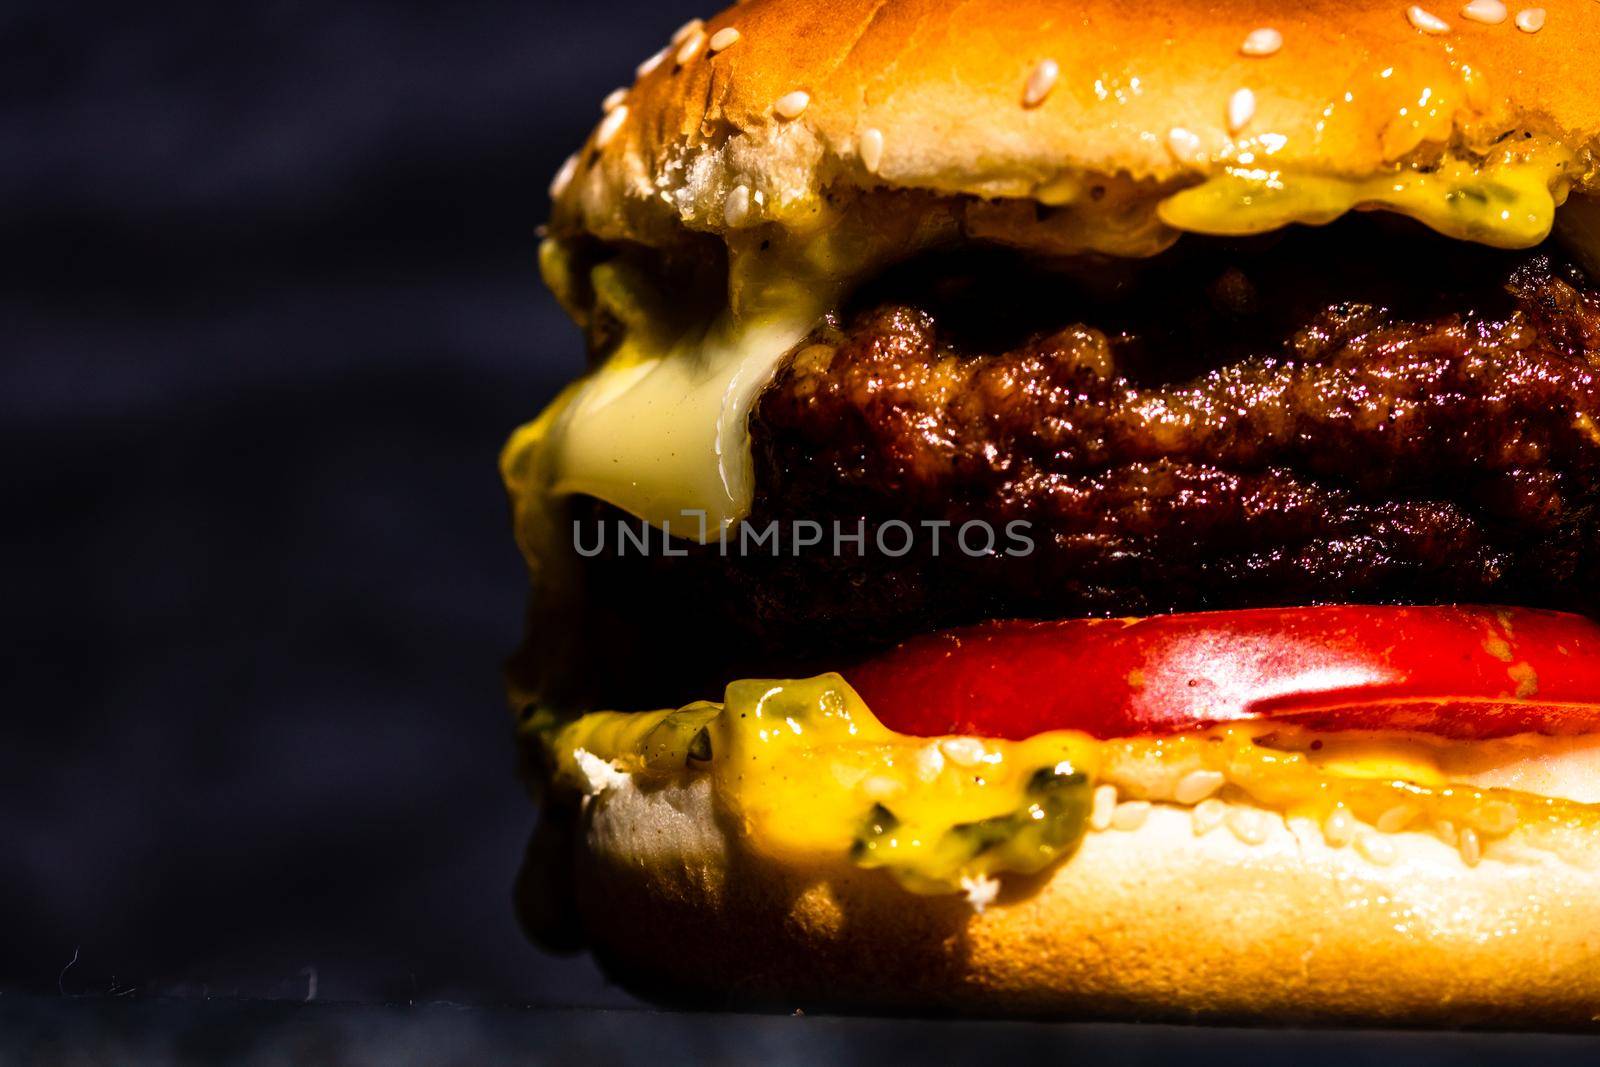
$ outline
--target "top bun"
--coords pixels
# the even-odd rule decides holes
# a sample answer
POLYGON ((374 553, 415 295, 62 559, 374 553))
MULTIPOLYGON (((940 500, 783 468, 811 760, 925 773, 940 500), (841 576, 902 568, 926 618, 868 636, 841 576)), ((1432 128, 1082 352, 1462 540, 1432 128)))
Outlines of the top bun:
POLYGON ((1361 180, 1453 159, 1480 160, 1521 140, 1555 146, 1563 159, 1552 195, 1600 191, 1594 155, 1600 139, 1600 5, 1593 0, 1536 0, 1546 7, 1526 10, 1478 0, 1465 12, 1452 0, 1408 8, 1402 0, 1231 0, 1158 5, 1092 0, 1064 4, 1051 0, 751 0, 704 23, 690 22, 641 74, 554 183, 554 231, 660 244, 686 229, 720 233, 764 220, 798 230, 821 215, 826 194, 857 187, 925 190, 942 196, 1063 203, 1076 198, 1089 182, 1113 181, 1156 199, 1241 165, 1284 174, 1361 180))

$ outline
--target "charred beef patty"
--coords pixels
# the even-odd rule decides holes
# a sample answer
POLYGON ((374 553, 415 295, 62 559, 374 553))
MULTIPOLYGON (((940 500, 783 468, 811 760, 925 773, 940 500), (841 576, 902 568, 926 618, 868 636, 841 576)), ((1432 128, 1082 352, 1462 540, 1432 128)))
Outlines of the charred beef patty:
POLYGON ((1392 295, 1391 306, 1343 299, 1306 309, 1307 272, 1350 274, 1317 262, 1295 269, 1270 256, 1274 277, 1235 264, 1208 286, 1187 286, 1215 309, 1210 317, 1176 306, 1164 318, 1192 341, 1094 325, 1071 323, 1003 351, 973 350, 941 326, 939 311, 898 302, 871 307, 819 332, 791 358, 762 398, 752 421, 760 490, 752 520, 865 520, 1029 522, 1036 546, 1031 555, 974 559, 948 547, 937 559, 919 552, 898 561, 874 554, 738 560, 755 612, 772 625, 845 625, 872 634, 991 616, 1150 612, 1274 603, 1485 600, 1587 607, 1600 579, 1600 295, 1581 273, 1546 253, 1438 267, 1407 284, 1374 272, 1392 295), (1265 328, 1283 330, 1276 344, 1248 356, 1225 352, 1265 328), (1162 369, 1213 366, 1181 380, 1162 380, 1162 369))
MULTIPOLYGON (((1343 247, 1324 235, 1303 235, 1260 246, 1232 247, 1120 277, 1117 266, 1026 274, 964 258, 920 268, 876 288, 794 350, 760 400, 750 422, 759 488, 749 522, 865 524, 867 550, 728 553, 695 547, 687 557, 586 560, 595 592, 619 608, 644 596, 694 606, 683 630, 703 661, 706 628, 737 636, 717 644, 728 660, 707 670, 783 671, 821 664, 923 631, 995 617, 1055 617, 1307 603, 1488 601, 1594 610, 1600 570, 1600 288, 1550 248, 1515 255, 1413 239, 1385 263, 1369 263, 1371 239, 1343 247), (955 529, 975 519, 990 524, 1005 550, 1007 523, 1026 521, 1032 552, 971 557, 956 546, 955 529), (937 557, 922 534, 904 557, 876 551, 872 531, 888 522, 948 521, 937 557)), ((649 639, 667 661, 681 661, 668 634, 649 639)), ((614 616, 601 624, 613 638, 624 624, 614 616)))

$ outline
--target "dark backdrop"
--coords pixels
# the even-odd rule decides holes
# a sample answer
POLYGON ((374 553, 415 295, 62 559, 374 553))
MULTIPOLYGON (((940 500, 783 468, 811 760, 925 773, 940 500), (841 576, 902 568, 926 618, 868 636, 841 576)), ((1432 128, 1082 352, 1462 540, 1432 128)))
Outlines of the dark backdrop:
POLYGON ((494 469, 498 445, 581 366, 578 338, 537 284, 533 247, 550 175, 598 117, 598 100, 693 11, 659 0, 452 0, 448 3, 264 0, 253 5, 11 4, 0 16, 0 465, 6 547, 0 558, 5 733, 0 734, 0 1063, 55 1061, 65 1039, 81 1061, 489 1063, 535 1053, 553 1062, 863 1062, 1006 1054, 1009 1061, 1247 1061, 1463 1063, 1486 1058, 1592 1063, 1589 1047, 1556 1039, 1176 1031, 1145 1028, 935 1027, 865 1021, 388 1009, 145 1000, 153 994, 306 997, 314 979, 319 999, 597 1005, 629 1003, 584 960, 541 956, 517 931, 509 891, 534 814, 515 777, 497 670, 517 638, 523 583, 494 469))
POLYGON ((5 732, 0 748, 0 989, 305 996, 314 972, 321 998, 620 1003, 586 961, 544 958, 518 934, 508 893, 534 813, 515 778, 497 670, 517 637, 523 582, 494 468, 498 444, 581 365, 579 340, 537 282, 534 242, 550 176, 599 116, 598 101, 692 11, 657 2, 274 2, 245 5, 10 5, 0 22, 0 312, 5 320, 0 435, 8 547, 3 556, 5 732))

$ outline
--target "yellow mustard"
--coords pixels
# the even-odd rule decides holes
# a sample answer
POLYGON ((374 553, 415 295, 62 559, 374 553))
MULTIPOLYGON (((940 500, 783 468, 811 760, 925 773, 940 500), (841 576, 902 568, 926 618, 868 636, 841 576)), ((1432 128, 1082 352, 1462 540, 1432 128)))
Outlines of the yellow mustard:
POLYGON ((1127 801, 1191 808, 1202 802, 1237 802, 1321 824, 1334 844, 1344 826, 1433 833, 1454 845, 1470 830, 1472 849, 1519 829, 1554 842, 1581 824, 1578 804, 1516 792, 1456 785, 1440 770, 1439 739, 1377 733, 1317 734, 1266 721, 1176 734, 1099 740, 1077 731, 1051 731, 1020 741, 967 737, 922 738, 899 734, 883 725, 838 674, 802 680, 742 680, 729 686, 723 704, 700 702, 675 711, 592 713, 546 734, 558 788, 593 792, 586 761, 599 760, 643 789, 708 774, 717 804, 742 829, 741 844, 782 863, 809 864, 844 862, 886 870, 913 892, 952 892, 1003 873, 1034 873, 1068 857, 1092 824, 1098 786, 1127 801))
POLYGON ((1542 139, 1518 154, 1483 163, 1450 157, 1431 169, 1403 167, 1390 174, 1361 178, 1286 174, 1267 165, 1235 166, 1165 199, 1158 208, 1162 220, 1176 229, 1214 235, 1245 235, 1267 232, 1292 223, 1323 225, 1353 210, 1385 210, 1406 215, 1447 236, 1503 248, 1525 248, 1539 243, 1551 233, 1557 207, 1565 200, 1572 154, 1542 139))

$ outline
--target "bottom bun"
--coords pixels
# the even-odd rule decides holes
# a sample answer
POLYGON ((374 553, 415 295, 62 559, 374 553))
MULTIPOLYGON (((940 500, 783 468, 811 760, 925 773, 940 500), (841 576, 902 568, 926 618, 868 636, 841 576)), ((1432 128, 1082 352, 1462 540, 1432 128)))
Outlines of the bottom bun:
POLYGON ((621 981, 667 1000, 785 1008, 885 1009, 1084 1017, 1368 1021, 1468 1025, 1593 1024, 1600 1015, 1600 878, 1583 858, 1540 853, 1466 866, 1459 852, 1428 833, 1388 833, 1365 848, 1328 846, 1314 825, 1265 812, 1265 840, 1249 845, 1225 826, 1199 835, 1188 809, 1157 805, 1138 829, 1089 832, 1076 854, 1036 878, 1004 877, 998 898, 980 912, 960 896, 913 896, 884 873, 847 866, 801 867, 769 860, 747 846, 715 808, 708 779, 646 791, 623 781, 584 801, 578 830, 577 901, 596 955, 621 981))

